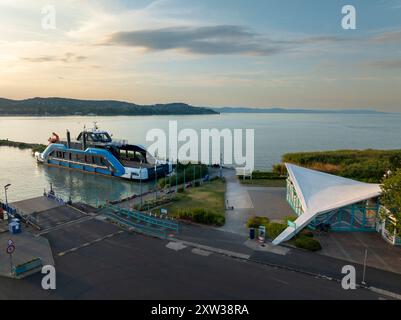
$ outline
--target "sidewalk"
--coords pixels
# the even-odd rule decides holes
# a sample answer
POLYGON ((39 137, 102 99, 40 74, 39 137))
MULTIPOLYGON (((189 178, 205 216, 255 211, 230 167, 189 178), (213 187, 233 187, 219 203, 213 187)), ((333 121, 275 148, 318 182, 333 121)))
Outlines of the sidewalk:
POLYGON ((8 254, 6 254, 6 249, 8 240, 12 240, 14 243, 16 248, 12 258, 13 260, 13 266, 25 263, 33 259, 40 258, 42 259, 43 265, 54 265, 54 261, 51 248, 49 242, 46 238, 36 236, 28 231, 24 231, 23 233, 14 235, 7 233, 0 234, 0 276, 8 277, 12 277, 10 273, 10 258, 8 254))
POLYGON ((224 170, 224 176, 226 180, 226 203, 228 207, 232 207, 234 210, 226 210, 226 224, 220 229, 225 231, 242 235, 246 237, 247 233, 246 224, 248 220, 254 213, 254 207, 250 197, 246 189, 239 181, 234 170, 224 170))

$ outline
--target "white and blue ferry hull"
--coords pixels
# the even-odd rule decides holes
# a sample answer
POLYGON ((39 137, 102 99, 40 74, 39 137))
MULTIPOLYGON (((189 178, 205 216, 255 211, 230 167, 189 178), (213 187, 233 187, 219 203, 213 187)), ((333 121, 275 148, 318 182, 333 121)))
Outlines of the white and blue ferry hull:
POLYGON ((112 177, 116 177, 128 180, 143 181, 154 179, 156 175, 160 177, 170 174, 173 169, 171 163, 166 163, 158 162, 155 170, 155 167, 142 167, 138 168, 126 167, 112 154, 106 150, 97 148, 89 148, 85 150, 69 149, 64 144, 50 144, 43 153, 36 153, 35 155, 38 162, 46 165, 77 170, 89 173, 112 177), (86 160, 90 159, 92 162, 84 161, 79 161, 83 159, 86 160), (65 153, 69 155, 69 157, 65 157, 65 153))

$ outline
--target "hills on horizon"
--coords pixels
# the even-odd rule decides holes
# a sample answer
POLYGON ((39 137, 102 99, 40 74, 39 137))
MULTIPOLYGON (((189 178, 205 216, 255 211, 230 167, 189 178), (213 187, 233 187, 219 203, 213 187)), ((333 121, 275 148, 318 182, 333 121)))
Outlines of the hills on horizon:
POLYGON ((261 114, 270 113, 275 113, 280 114, 278 113, 293 114, 387 114, 388 112, 366 109, 310 109, 278 108, 257 108, 235 107, 223 107, 219 108, 214 108, 212 109, 220 113, 257 113, 261 114))
POLYGON ((224 113, 257 113, 262 114, 266 113, 277 114, 359 114, 384 114, 388 113, 374 110, 358 109, 344 109, 340 110, 332 109, 297 109, 275 108, 257 108, 235 107, 200 107, 194 106, 184 103, 174 103, 147 105, 141 105, 122 101, 112 100, 85 100, 53 97, 47 98, 36 97, 22 100, 16 100, 0 98, 0 116, 67 116, 78 115, 121 116, 125 115, 132 116, 161 115, 210 115, 224 113))
POLYGON ((7 116, 60 116, 83 115, 116 116, 120 116, 124 115, 133 116, 164 115, 190 115, 219 114, 210 108, 196 107, 183 103, 155 104, 156 105, 140 105, 127 102, 111 100, 84 100, 54 97, 48 98, 41 98, 40 97, 22 100, 15 100, 0 98, 0 115, 7 116))

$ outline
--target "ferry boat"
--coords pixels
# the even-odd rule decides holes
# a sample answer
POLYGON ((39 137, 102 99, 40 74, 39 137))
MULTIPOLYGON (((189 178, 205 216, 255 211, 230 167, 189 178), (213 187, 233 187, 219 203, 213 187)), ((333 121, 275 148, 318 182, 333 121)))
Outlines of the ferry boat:
POLYGON ((144 146, 130 144, 125 140, 114 140, 110 134, 106 131, 100 130, 95 122, 94 128, 88 130, 84 129, 78 136, 75 141, 71 141, 71 133, 67 130, 67 140, 62 142, 55 132, 49 140, 49 144, 43 153, 36 153, 35 155, 38 162, 46 165, 79 170, 90 173, 121 178, 131 180, 150 180, 156 177, 163 177, 170 174, 173 169, 171 163, 157 159, 148 152, 144 146))

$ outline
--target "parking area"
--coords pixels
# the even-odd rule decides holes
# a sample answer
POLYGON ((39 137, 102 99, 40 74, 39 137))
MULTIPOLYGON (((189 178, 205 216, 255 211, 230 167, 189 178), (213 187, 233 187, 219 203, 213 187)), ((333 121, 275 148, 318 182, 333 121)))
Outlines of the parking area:
POLYGON ((355 263, 363 264, 364 262, 366 248, 368 251, 367 265, 379 269, 401 274, 401 247, 396 247, 391 245, 384 241, 378 233, 354 233, 348 232, 346 233, 330 233, 325 235, 317 236, 317 239, 320 241, 323 248, 319 253, 322 255, 328 256, 355 263))

